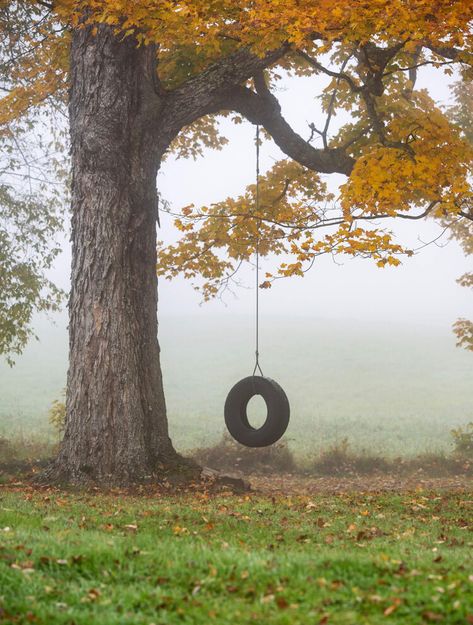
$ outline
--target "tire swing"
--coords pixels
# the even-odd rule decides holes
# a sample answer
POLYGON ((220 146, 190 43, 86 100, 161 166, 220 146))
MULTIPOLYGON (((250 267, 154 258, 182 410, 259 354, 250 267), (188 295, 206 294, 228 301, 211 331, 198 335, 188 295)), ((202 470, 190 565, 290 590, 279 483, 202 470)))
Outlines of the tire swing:
MULTIPOLYGON (((226 426, 232 437, 239 443, 248 447, 263 447, 271 445, 278 441, 283 435, 288 427, 290 415, 290 407, 288 399, 282 387, 271 378, 265 377, 259 363, 259 236, 255 243, 256 271, 256 346, 255 352, 256 360, 253 374, 237 382, 230 391, 225 402, 224 415, 226 426), (249 401, 256 395, 262 396, 267 408, 267 418, 261 427, 255 429, 249 422, 247 411, 249 401), (255 375, 259 371, 260 375, 255 375)), ((259 138, 260 130, 257 124, 256 133, 256 211, 259 212, 259 138)))

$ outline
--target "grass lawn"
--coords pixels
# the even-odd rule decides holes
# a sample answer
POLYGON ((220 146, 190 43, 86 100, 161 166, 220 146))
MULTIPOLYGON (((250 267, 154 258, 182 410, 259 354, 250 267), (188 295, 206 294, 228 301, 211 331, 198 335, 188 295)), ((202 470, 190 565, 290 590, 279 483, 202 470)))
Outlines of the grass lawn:
POLYGON ((0 623, 70 624, 208 624, 320 624, 431 623, 473 624, 473 496, 471 492, 354 493, 342 495, 278 496, 189 493, 173 496, 160 493, 139 495, 85 493, 81 494, 21 487, 5 487, 0 494, 0 623))

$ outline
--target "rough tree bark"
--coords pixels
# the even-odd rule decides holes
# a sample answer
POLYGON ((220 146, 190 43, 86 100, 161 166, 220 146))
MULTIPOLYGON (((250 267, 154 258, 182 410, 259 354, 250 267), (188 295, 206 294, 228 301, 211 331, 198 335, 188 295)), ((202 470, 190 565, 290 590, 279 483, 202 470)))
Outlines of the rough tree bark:
POLYGON ((95 37, 89 29, 75 30, 72 43, 70 117, 72 153, 72 287, 69 304, 70 355, 67 388, 65 436, 53 471, 61 478, 71 482, 94 480, 124 483, 155 473, 158 466, 175 463, 178 457, 169 438, 157 335, 156 218, 156 175, 160 160, 169 143, 159 125, 159 99, 154 88, 156 50, 151 47, 136 47, 132 39, 120 42, 107 27, 101 27, 95 37))

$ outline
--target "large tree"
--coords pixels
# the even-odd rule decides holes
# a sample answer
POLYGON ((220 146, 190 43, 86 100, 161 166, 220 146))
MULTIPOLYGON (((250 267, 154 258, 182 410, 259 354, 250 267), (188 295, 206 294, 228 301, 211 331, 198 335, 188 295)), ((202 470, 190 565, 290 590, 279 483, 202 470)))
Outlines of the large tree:
POLYGON ((161 272, 170 275, 182 270, 189 278, 203 272, 208 296, 215 294, 236 265, 250 256, 258 238, 261 253, 293 253, 295 261, 281 265, 279 275, 297 275, 322 252, 371 255, 379 265, 399 263, 398 254, 407 253, 386 231, 362 224, 387 217, 416 219, 427 216, 471 222, 471 146, 424 91, 415 91, 417 69, 427 64, 437 67, 440 75, 456 64, 466 81, 471 75, 473 5, 457 0, 393 0, 357 1, 299 0, 125 1, 33 0, 0 3, 10 74, 5 83, 0 123, 4 129, 39 109, 43 115, 64 101, 67 78, 72 168, 72 285, 69 304, 70 355, 65 436, 53 472, 55 476, 75 482, 94 480, 123 482, 157 474, 163 466, 179 462, 168 435, 157 335, 156 220, 157 216, 156 174, 167 151, 196 154, 205 146, 219 147, 218 115, 233 112, 261 126, 291 160, 280 162, 263 178, 260 215, 250 211, 254 188, 242 197, 199 212, 187 207, 178 225, 184 232, 182 243, 163 251, 157 263, 161 272), (321 95, 327 117, 310 125, 311 135, 306 141, 286 121, 271 86, 281 73, 291 76, 331 78, 321 95), (320 174, 340 174, 346 177, 334 217, 327 215, 328 194, 320 174), (352 120, 330 134, 330 122, 341 108, 351 113, 352 120), (17 15, 33 15, 32 26, 10 33, 17 15), (228 250, 229 261, 218 255, 218 247, 228 250))

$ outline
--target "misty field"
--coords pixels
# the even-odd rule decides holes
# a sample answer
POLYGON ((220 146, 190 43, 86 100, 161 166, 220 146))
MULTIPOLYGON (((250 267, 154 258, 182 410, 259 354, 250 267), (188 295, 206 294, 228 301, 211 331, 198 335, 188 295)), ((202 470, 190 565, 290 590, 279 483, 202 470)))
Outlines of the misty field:
MULTIPOLYGON (((367 449, 391 456, 407 456, 426 451, 448 451, 451 446, 450 429, 473 420, 473 370, 470 354, 456 348, 448 328, 374 325, 304 318, 290 320, 275 317, 265 320, 262 329, 262 363, 264 373, 280 382, 285 388, 291 403, 291 422, 285 438, 299 455, 305 456, 347 438, 355 450, 367 449)), ((227 392, 237 380, 251 373, 253 365, 253 321, 251 317, 203 315, 199 317, 163 318, 160 329, 164 378, 172 439, 181 450, 212 444, 223 434, 223 406, 227 392)), ((67 344, 65 321, 59 320, 57 327, 43 322, 38 329, 40 342, 32 342, 13 370, 3 363, 0 368, 0 435, 22 434, 54 437, 47 423, 47 411, 52 401, 60 398, 65 383, 67 344)))

